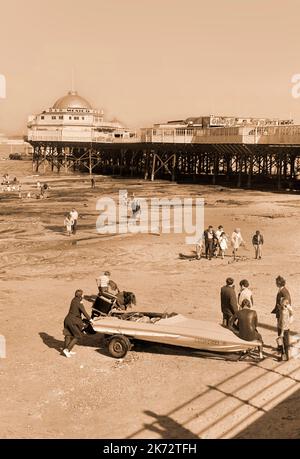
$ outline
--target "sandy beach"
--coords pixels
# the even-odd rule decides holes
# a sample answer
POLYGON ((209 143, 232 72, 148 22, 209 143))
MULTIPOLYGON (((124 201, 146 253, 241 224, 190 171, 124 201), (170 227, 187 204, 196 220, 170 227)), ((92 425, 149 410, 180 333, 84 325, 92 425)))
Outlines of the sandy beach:
POLYGON ((272 313, 277 291, 275 279, 278 274, 284 276, 291 294, 295 312, 292 334, 300 333, 300 316, 298 312, 300 301, 300 198, 299 194, 265 192, 166 182, 97 177, 95 189, 91 189, 88 174, 33 176, 30 161, 0 161, 0 175, 6 172, 22 181, 22 192, 34 190, 37 180, 50 184, 50 191, 47 199, 20 199, 17 192, 0 192, 0 243, 1 253, 0 276, 1 293, 0 314, 0 332, 6 339, 7 357, 0 360, 0 438, 299 438, 300 376, 300 361, 277 362, 275 351, 276 323, 272 313), (76 355, 68 360, 61 354, 63 321, 75 290, 81 287, 85 294, 97 294, 95 279, 107 268, 121 289, 135 292, 137 300, 136 310, 178 312, 189 317, 221 322, 219 292, 228 276, 234 277, 236 285, 244 278, 249 279, 260 324, 259 329, 264 338, 266 358, 261 362, 229 362, 222 360, 202 358, 185 349, 170 348, 153 345, 137 346, 122 360, 114 360, 106 350, 101 336, 86 337, 76 348, 76 355), (144 234, 100 235, 96 233, 97 199, 105 195, 117 199, 120 188, 143 198, 202 197, 205 201, 205 225, 223 225, 229 235, 235 227, 240 227, 247 246, 241 249, 243 260, 230 264, 230 249, 224 260, 189 259, 195 247, 186 245, 184 234, 144 234), (64 214, 75 206, 79 213, 78 233, 68 239, 63 228, 64 214), (251 238, 257 228, 263 233, 265 240, 262 260, 255 260, 251 238))

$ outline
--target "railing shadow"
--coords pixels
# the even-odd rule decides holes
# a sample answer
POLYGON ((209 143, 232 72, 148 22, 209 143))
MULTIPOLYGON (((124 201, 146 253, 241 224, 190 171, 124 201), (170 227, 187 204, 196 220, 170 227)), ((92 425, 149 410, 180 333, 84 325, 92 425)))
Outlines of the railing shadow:
POLYGON ((275 407, 253 422, 232 438, 237 439, 256 439, 260 438, 269 439, 299 439, 300 435, 300 418, 299 414, 300 410, 300 389, 299 389, 275 407))
POLYGON ((199 439, 199 437, 176 421, 170 417, 165 415, 159 415, 149 410, 145 410, 144 413, 149 416, 150 416, 156 420, 149 424, 144 424, 144 428, 155 433, 159 434, 160 438, 165 439, 199 439))
MULTIPOLYGON (((197 433, 192 432, 193 438, 199 438, 218 424, 228 420, 229 425, 227 430, 223 429, 221 434, 217 438, 222 438, 237 429, 242 422, 246 422, 253 415, 260 415, 260 419, 253 422, 250 427, 243 430, 233 438, 255 438, 254 430, 259 435, 263 435, 264 418, 270 416, 273 410, 277 411, 277 407, 273 408, 269 413, 268 408, 269 403, 276 403, 276 401, 282 394, 282 381, 289 381, 290 385, 287 390, 293 390, 298 384, 298 379, 294 377, 294 373, 299 371, 298 365, 287 374, 279 372, 289 367, 284 363, 279 363, 273 368, 266 368, 259 365, 256 366, 262 371, 260 375, 250 373, 250 380, 244 381, 232 391, 225 390, 221 386, 227 382, 236 386, 236 380, 238 381, 253 369, 253 367, 248 367, 223 380, 219 383, 213 386, 209 385, 206 390, 188 400, 162 416, 154 415, 157 420, 150 424, 144 424, 144 427, 136 431, 126 438, 128 439, 143 435, 142 433, 150 430, 161 435, 164 438, 175 438, 172 429, 167 429, 170 419, 177 425, 178 423, 171 418, 175 414, 186 408, 190 405, 197 402, 197 405, 208 394, 215 391, 222 394, 222 398, 214 401, 204 408, 186 419, 179 426, 186 431, 191 432, 187 427, 188 424, 202 418, 205 420, 205 414, 215 410, 230 397, 237 401, 237 405, 226 410, 222 407, 219 416, 205 424, 201 429, 197 429, 197 433), (270 372, 279 376, 276 381, 270 381, 268 377, 265 383, 262 380, 258 388, 251 396, 244 397, 236 393, 248 389, 251 384, 263 379, 270 372), (252 412, 244 414, 244 407, 247 405, 252 412), (260 404, 256 402, 257 397, 262 397, 263 403, 260 404), (242 417, 235 417, 236 413, 241 409, 242 417), (257 423, 257 429, 254 427, 257 423)), ((299 392, 288 397, 297 401, 297 410, 295 407, 293 418, 297 419, 300 401, 299 392)), ((279 403, 279 408, 289 400, 279 403)), ((297 433, 298 437, 300 431, 299 424, 297 424, 298 428, 297 433)), ((150 414, 146 410, 145 414, 150 414)))

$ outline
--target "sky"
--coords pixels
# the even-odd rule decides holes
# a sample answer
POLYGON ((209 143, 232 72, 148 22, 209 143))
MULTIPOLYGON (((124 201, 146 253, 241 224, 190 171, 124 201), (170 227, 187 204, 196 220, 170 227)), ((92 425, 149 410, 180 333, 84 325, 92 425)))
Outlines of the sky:
POLYGON ((47 108, 71 89, 73 70, 75 89, 96 108, 104 110, 106 119, 117 118, 131 128, 151 126, 155 122, 159 122, 209 114, 292 118, 300 124, 300 98, 292 98, 292 76, 300 73, 300 0, 294 0, 102 0, 0 0, 0 72, 6 79, 6 99, 0 99, 0 131, 10 134, 25 134, 28 115, 38 113, 47 108))

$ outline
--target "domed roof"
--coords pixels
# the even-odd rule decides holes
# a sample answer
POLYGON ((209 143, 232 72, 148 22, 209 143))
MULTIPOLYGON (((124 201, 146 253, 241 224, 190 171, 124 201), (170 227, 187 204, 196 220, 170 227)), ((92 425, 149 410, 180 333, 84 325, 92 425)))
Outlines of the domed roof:
POLYGON ((53 106, 54 109, 87 109, 91 110, 93 108, 92 107, 89 102, 80 96, 78 95, 76 91, 69 91, 67 95, 57 100, 53 106))

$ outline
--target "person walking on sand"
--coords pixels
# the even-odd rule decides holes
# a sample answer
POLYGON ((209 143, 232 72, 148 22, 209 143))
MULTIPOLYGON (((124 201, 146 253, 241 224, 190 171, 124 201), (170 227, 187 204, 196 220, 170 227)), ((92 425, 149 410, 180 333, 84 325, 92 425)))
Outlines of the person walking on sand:
POLYGON ((93 177, 91 177, 91 188, 94 189, 96 185, 95 184, 95 178, 93 177))
POLYGON ((220 234, 219 239, 220 254, 222 259, 224 259, 226 250, 228 249, 228 238, 225 232, 224 231, 220 234))
POLYGON ((74 223, 73 218, 72 219, 71 214, 67 214, 64 221, 64 226, 66 227, 67 235, 70 236, 71 236, 72 232, 72 228, 74 223))
POLYGON ((77 229, 77 224, 79 215, 78 214, 77 210, 74 207, 70 213, 70 215, 73 220, 72 228, 72 232, 75 236, 77 229))
POLYGON ((83 335, 83 331, 86 327, 82 320, 82 314, 92 325, 93 321, 89 315, 86 311, 84 306, 81 302, 83 297, 83 291, 79 289, 75 291, 75 295, 71 302, 70 308, 68 313, 64 320, 64 328, 63 333, 65 337, 64 348, 62 352, 67 358, 76 353, 71 351, 75 345, 83 335))
POLYGON ((257 230, 252 239, 252 243, 255 250, 255 259, 261 259, 262 257, 262 245, 264 244, 264 240, 263 235, 259 232, 261 231, 257 230))
POLYGON ((240 228, 236 228, 233 232, 231 238, 231 243, 233 250, 233 259, 236 260, 238 250, 241 245, 244 245, 244 241, 241 234, 240 228))
POLYGON ((138 217, 140 217, 141 211, 140 201, 136 198, 134 194, 132 194, 132 197, 130 205, 131 205, 132 217, 132 219, 137 220, 138 217))
POLYGON ((215 246, 216 244, 216 252, 218 252, 217 255, 222 256, 222 251, 220 245, 220 239, 221 235, 224 231, 224 229, 222 225, 219 225, 217 230, 215 232, 216 238, 217 240, 215 246))
POLYGON ((208 229, 204 231, 205 249, 205 255, 210 261, 214 254, 214 245, 217 240, 217 239, 216 235, 213 229, 213 226, 209 225, 208 229))
POLYGON ((230 277, 226 279, 226 285, 221 288, 221 309, 223 316, 223 321, 222 325, 225 327, 228 327, 230 318, 238 312, 237 300, 235 290, 234 284, 234 280, 230 277))

